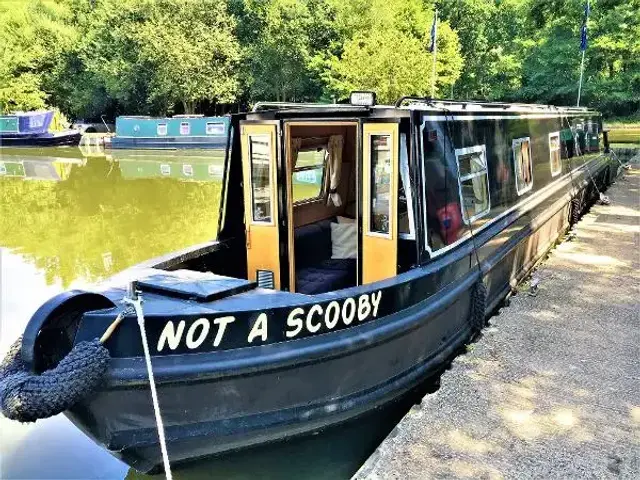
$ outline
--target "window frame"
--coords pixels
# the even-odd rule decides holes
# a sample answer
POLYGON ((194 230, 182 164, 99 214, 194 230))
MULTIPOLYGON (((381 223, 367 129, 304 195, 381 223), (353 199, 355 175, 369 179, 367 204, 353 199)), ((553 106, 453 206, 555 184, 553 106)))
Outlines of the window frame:
POLYGON ((271 158, 273 149, 272 141, 273 141, 272 135, 265 133, 257 133, 253 134, 249 134, 247 138, 248 152, 247 151, 248 158, 250 189, 249 187, 250 199, 250 212, 251 224, 274 226, 275 222, 274 208, 277 208, 277 201, 274 197, 273 166, 273 159, 271 158), (267 160, 268 167, 269 189, 269 199, 271 212, 268 221, 255 219, 255 188, 253 170, 252 143, 252 138, 263 138, 267 140, 268 154, 269 156, 267 160))
POLYGON ((458 186, 460 205, 463 221, 465 225, 470 225, 475 221, 487 215, 491 209, 491 201, 490 186, 488 174, 488 166, 486 150, 486 144, 456 149, 455 148, 456 165, 458 172, 458 186), (464 202, 462 188, 462 182, 468 180, 478 177, 484 175, 487 188, 487 208, 484 210, 468 218, 466 208, 464 208, 464 202), (464 176, 460 175, 460 167, 459 158, 464 155, 472 154, 474 153, 481 153, 484 166, 484 170, 477 172, 468 174, 464 176))
POLYGON ((191 135, 191 126, 190 122, 181 122, 180 125, 179 132, 181 136, 186 136, 191 135), (183 132, 183 127, 187 126, 186 131, 186 133, 183 132))
POLYGON ((550 164, 551 174, 552 178, 557 176, 562 173, 562 147, 560 139, 560 131, 550 132, 548 136, 548 140, 550 159, 550 164), (554 172, 553 165, 553 154, 554 150, 558 152, 559 164, 559 169, 554 172), (553 137, 557 137, 557 145, 558 145, 557 149, 553 150, 551 146, 551 141, 553 137))
POLYGON ((298 152, 298 155, 303 152, 311 152, 316 151, 320 148, 324 149, 325 153, 325 157, 322 164, 317 164, 300 167, 294 167, 291 176, 291 186, 292 202, 294 206, 310 203, 320 202, 323 201, 326 195, 327 169, 329 156, 328 149, 328 144, 312 147, 301 148, 298 152), (301 172, 311 170, 313 170, 322 167, 322 177, 319 195, 315 197, 311 197, 295 201, 293 201, 294 180, 294 176, 297 172, 301 172))
MULTIPOLYGON (((373 210, 373 192, 372 188, 373 174, 373 141, 374 137, 387 137, 389 141, 390 162, 393 170, 393 157, 394 135, 392 131, 384 131, 367 134, 369 145, 369 158, 365 160, 369 162, 369 168, 370 178, 362 180, 369 182, 369 218, 367 223, 367 227, 366 235, 388 239, 393 239, 393 222, 397 221, 393 217, 392 201, 398 201, 390 198, 388 204, 388 216, 389 220, 387 229, 387 233, 372 230, 373 224, 372 220, 373 210)), ((393 179, 393 175, 398 175, 398 172, 392 171, 390 175, 390 186, 392 185, 393 179)))
POLYGON ((168 136, 168 124, 166 123, 158 123, 156 126, 156 132, 157 136, 168 136), (164 133, 161 133, 161 127, 163 127, 162 129, 164 133))
POLYGON ((525 137, 516 138, 512 140, 512 155, 514 170, 514 174, 517 194, 520 196, 532 190, 534 181, 533 174, 533 162, 532 153, 531 140, 529 136, 525 137), (517 165, 516 151, 516 144, 520 145, 526 141, 528 144, 528 151, 529 161, 531 173, 531 179, 530 183, 523 188, 519 188, 518 178, 519 176, 517 165))

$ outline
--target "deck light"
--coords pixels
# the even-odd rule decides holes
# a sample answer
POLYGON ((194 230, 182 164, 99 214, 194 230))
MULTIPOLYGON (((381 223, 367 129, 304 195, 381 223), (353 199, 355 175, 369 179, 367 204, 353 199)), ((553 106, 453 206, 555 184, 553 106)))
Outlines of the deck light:
POLYGON ((375 92, 369 91, 355 91, 350 93, 350 104, 358 106, 374 106, 376 103, 376 96, 375 92))

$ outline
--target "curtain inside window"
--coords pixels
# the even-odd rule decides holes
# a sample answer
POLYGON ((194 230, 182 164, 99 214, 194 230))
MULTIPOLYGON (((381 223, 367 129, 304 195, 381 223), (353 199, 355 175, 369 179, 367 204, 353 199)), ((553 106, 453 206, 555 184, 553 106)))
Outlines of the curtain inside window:
POLYGON ((329 172, 329 196, 327 204, 332 204, 337 207, 342 206, 342 201, 337 189, 340 183, 342 162, 342 152, 344 143, 344 139, 342 135, 333 135, 329 138, 328 147, 328 163, 327 161, 329 172))
POLYGON ((296 166, 299 152, 301 148, 302 144, 302 138, 292 138, 291 141, 291 159, 290 157, 291 165, 290 167, 292 172, 296 166))

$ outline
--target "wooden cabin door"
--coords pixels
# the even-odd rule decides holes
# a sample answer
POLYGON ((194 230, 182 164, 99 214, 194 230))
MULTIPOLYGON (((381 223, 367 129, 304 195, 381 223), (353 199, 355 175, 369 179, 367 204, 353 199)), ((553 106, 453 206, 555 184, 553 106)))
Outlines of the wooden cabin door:
POLYGON ((363 128, 363 167, 362 171, 363 199, 362 209, 363 217, 362 256, 362 281, 366 284, 395 276, 397 272, 398 222, 397 215, 398 187, 399 125, 395 123, 364 123, 363 128))
POLYGON ((277 124, 241 124, 241 132, 244 190, 246 243, 248 280, 257 281, 260 287, 277 289, 281 289, 280 262, 280 251, 277 170, 278 148, 277 124))

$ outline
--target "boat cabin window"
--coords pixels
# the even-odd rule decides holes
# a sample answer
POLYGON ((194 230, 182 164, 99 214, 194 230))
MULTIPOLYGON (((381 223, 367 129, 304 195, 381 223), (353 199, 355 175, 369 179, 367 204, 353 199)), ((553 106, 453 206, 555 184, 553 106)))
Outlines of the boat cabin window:
POLYGON ((369 224, 369 229, 371 233, 377 233, 386 235, 390 235, 391 221, 391 204, 389 200, 392 167, 391 160, 391 135, 371 135, 371 163, 372 167, 371 172, 371 216, 369 224))
POLYGON ((249 151, 251 182, 251 193, 252 219, 254 222, 267 223, 272 223, 272 188, 271 181, 272 177, 270 156, 272 149, 270 144, 271 140, 270 135, 253 135, 249 137, 249 151))
POLYGON ((456 242, 466 234, 463 221, 457 172, 457 165, 454 156, 448 154, 450 150, 450 144, 443 139, 447 138, 438 127, 425 121, 422 126, 422 159, 423 163, 422 174, 424 186, 423 194, 424 210, 426 230, 425 235, 425 247, 431 255, 456 242))
POLYGON ((516 181, 516 189, 519 196, 531 190, 533 183, 532 162, 530 140, 529 136, 524 138, 514 139, 512 143, 512 147, 516 181))
POLYGON ((180 135, 190 135, 190 123, 186 122, 181 122, 180 127, 180 135))
POLYGON ((482 217, 488 213, 490 209, 490 199, 488 173, 486 155, 486 149, 485 145, 479 145, 455 150, 456 159, 460 178, 460 195, 462 215, 465 223, 468 224, 482 217))
POLYGON ((550 160, 551 172, 552 176, 557 176, 562 171, 561 157, 560 132, 554 132, 549 134, 549 142, 550 160))
POLYGON ((206 125, 206 135, 224 135, 225 131, 225 125, 222 123, 211 122, 207 122, 206 125))
POLYGON ((166 123, 161 123, 157 124, 157 135, 160 136, 166 136, 168 133, 168 128, 166 123))
POLYGON ((307 148, 301 150, 297 153, 297 157, 293 171, 292 188, 293 203, 297 203, 320 200, 324 197, 325 174, 325 170, 328 154, 326 145, 307 148))

